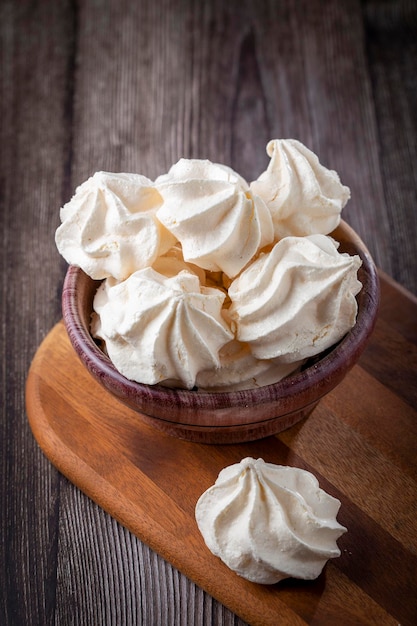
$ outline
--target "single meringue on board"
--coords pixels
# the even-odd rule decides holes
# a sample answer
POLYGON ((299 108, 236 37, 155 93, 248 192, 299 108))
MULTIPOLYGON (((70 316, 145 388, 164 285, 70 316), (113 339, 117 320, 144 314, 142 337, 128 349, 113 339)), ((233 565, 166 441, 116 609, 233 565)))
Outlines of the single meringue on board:
POLYGON ((175 242, 175 237, 165 229, 155 216, 157 210, 162 203, 162 198, 150 179, 138 174, 97 172, 76 189, 75 196, 60 210, 61 224, 56 231, 55 239, 58 250, 68 263, 78 266, 93 279, 100 279, 111 277, 122 280, 137 270, 151 265, 158 255, 165 253, 175 242))
POLYGON ((350 197, 350 191, 348 187, 341 184, 338 174, 320 164, 318 157, 304 145, 295 139, 274 139, 267 144, 267 153, 272 158, 266 170, 249 186, 252 192, 263 198, 271 212, 276 240, 286 236, 302 236, 319 233, 328 234, 338 226, 341 212, 350 197))
POLYGON ((276 465, 248 457, 236 464, 227 467, 220 472, 214 485, 200 496, 195 509, 196 522, 209 550, 239 575, 253 582, 264 584, 274 584, 288 577, 308 580, 317 578, 328 560, 340 556, 337 540, 347 529, 335 520, 340 507, 340 501, 323 491, 314 475, 307 471, 293 467, 276 465))
POLYGON ((167 174, 156 178, 155 185, 164 200, 157 212, 157 217, 182 245, 184 259, 210 271, 221 271, 230 277, 236 276, 262 247, 273 241, 273 228, 270 212, 262 199, 252 194, 246 181, 230 168, 204 160, 193 160, 182 159, 172 167, 167 174))
POLYGON ((126 281, 119 282, 112 279, 105 280, 98 289, 93 302, 94 315, 91 329, 93 336, 105 341, 106 351, 117 369, 128 379, 147 384, 158 383, 192 389, 195 385, 196 376, 199 371, 219 366, 219 350, 234 337, 220 312, 226 294, 219 290, 201 286, 197 275, 185 270, 171 277, 167 277, 151 268, 146 268, 133 273, 126 281))
POLYGON ((326 235, 314 235, 303 237, 287 237, 279 241, 269 253, 263 253, 238 276, 229 287, 228 294, 232 303, 226 313, 238 340, 249 345, 253 355, 259 359, 279 358, 281 362, 293 362, 316 355, 337 343, 356 324, 357 304, 355 297, 362 287, 357 278, 357 272, 361 264, 360 257, 337 252, 338 243, 326 235))

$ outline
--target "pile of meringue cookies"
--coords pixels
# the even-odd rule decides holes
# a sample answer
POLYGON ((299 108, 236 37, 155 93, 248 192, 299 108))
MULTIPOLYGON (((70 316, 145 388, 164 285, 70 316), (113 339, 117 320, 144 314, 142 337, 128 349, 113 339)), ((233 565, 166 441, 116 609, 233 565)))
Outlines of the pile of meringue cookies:
POLYGON ((271 160, 266 170, 250 184, 229 167, 206 160, 181 159, 153 182, 140 174, 98 172, 79 187, 71 200, 60 210, 61 224, 55 233, 58 250, 68 263, 79 267, 93 279, 103 280, 93 300, 92 335, 103 342, 104 348, 116 368, 127 378, 141 383, 217 392, 247 389, 275 383, 301 367, 309 357, 315 356, 338 342, 355 324, 357 312, 356 295, 362 287, 356 276, 361 263, 360 257, 338 252, 338 243, 328 235, 339 225, 341 212, 351 194, 347 186, 342 185, 336 172, 321 165, 316 155, 297 140, 271 140, 266 147, 271 160))

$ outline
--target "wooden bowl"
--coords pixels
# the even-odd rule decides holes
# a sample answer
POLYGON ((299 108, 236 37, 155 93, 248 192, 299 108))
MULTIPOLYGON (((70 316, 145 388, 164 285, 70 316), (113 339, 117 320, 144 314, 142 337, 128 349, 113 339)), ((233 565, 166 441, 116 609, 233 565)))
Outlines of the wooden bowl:
POLYGON ((358 295, 358 314, 355 326, 337 345, 324 353, 319 359, 315 359, 301 371, 271 385, 242 391, 212 393, 167 388, 159 385, 147 385, 130 381, 118 372, 110 360, 93 340, 89 329, 93 298, 99 283, 94 281, 78 268, 70 266, 67 272, 63 289, 62 301, 64 322, 72 345, 89 372, 107 391, 138 412, 138 419, 142 419, 162 431, 181 438, 202 443, 234 443, 259 439, 279 432, 290 427, 310 414, 321 398, 339 384, 361 355, 373 329, 376 320, 379 298, 379 283, 376 269, 370 254, 361 239, 346 223, 342 222, 332 235, 340 244, 340 251, 360 255, 362 262, 358 277, 364 286, 358 295))

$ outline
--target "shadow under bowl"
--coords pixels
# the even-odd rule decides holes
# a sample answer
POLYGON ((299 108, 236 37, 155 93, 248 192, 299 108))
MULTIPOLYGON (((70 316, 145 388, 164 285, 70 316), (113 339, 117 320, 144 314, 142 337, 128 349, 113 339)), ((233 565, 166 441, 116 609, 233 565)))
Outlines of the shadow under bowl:
POLYGON ((357 297, 358 311, 356 324, 338 344, 317 358, 300 371, 274 384, 242 391, 224 392, 203 392, 169 388, 158 385, 146 385, 129 380, 120 373, 90 335, 90 321, 94 296, 100 282, 93 280, 80 269, 74 266, 69 266, 65 279, 62 297, 63 318, 72 346, 92 376, 110 393, 126 405, 138 412, 138 417, 163 432, 191 441, 202 443, 220 444, 244 442, 263 438, 285 430, 309 415, 322 397, 336 387, 360 357, 372 332, 376 320, 379 300, 379 280, 372 257, 361 239, 344 221, 331 235, 340 243, 339 251, 359 255, 363 263, 357 275, 363 286, 357 297))

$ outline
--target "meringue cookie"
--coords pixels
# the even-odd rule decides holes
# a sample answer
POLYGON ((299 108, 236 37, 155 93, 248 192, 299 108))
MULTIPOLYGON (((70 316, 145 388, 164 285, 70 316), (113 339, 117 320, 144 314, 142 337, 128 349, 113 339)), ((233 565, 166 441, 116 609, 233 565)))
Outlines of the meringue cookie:
POLYGON ((230 167, 226 165, 218 163, 214 163, 207 159, 192 159, 180 158, 178 162, 171 166, 168 173, 158 176, 155 181, 156 186, 166 183, 171 183, 174 181, 181 182, 198 178, 203 179, 223 180, 237 185, 246 191, 250 188, 247 181, 239 174, 230 167))
POLYGON ((162 202, 162 198, 150 180, 140 174, 97 172, 76 189, 75 195, 61 210, 60 216, 62 223, 56 231, 55 238, 58 250, 68 263, 81 267, 92 279, 101 279, 111 277, 122 280, 138 269, 150 266, 159 255, 165 253, 175 242, 175 237, 167 231, 154 215, 162 202))
POLYGON ((107 353, 117 369, 129 379, 146 384, 162 383, 169 386, 194 387, 196 376, 199 371, 219 366, 219 349, 232 339, 233 335, 222 316, 221 311, 225 294, 219 290, 200 286, 199 277, 185 270, 169 278, 149 267, 136 272, 123 282, 108 279, 102 283, 95 296, 93 306, 96 315, 93 320, 92 335, 105 341, 107 353))
POLYGON ((309 472, 296 468, 265 463, 263 459, 254 459, 249 457, 222 470, 213 486, 203 493, 198 500, 195 510, 197 524, 209 550, 239 575, 253 582, 264 584, 274 584, 286 578, 314 579, 319 576, 328 559, 341 556, 336 541, 347 529, 339 524, 336 519, 341 502, 320 489, 317 479, 309 472))
POLYGON ((263 200, 252 194, 245 180, 229 168, 203 160, 192 160, 180 159, 167 174, 156 179, 155 184, 163 199, 163 203, 157 212, 157 217, 182 245, 184 259, 210 271, 222 271, 230 277, 236 276, 262 247, 273 241, 272 219, 263 200))
POLYGON ((293 139, 281 140, 276 139, 267 143, 267 152, 271 159, 267 169, 250 186, 251 191, 263 198, 271 212, 276 240, 288 236, 301 236, 319 233, 328 234, 336 228, 340 221, 340 213, 350 197, 350 189, 341 184, 338 174, 320 164, 317 156, 299 141, 293 139))
POLYGON ((278 358, 282 362, 294 362, 316 355, 338 342, 355 325, 357 310, 356 295, 362 287, 356 276, 361 263, 360 257, 337 252, 337 242, 325 235, 313 235, 308 237, 287 237, 278 242, 269 253, 262 254, 230 285, 228 294, 232 303, 227 313, 238 340, 248 343, 254 356, 260 359, 278 358))
POLYGON ((183 257, 181 248, 178 246, 173 246, 167 253, 158 257, 152 265, 152 268, 157 272, 167 277, 172 277, 180 273, 180 271, 187 271, 191 273, 196 274, 199 278, 201 285, 206 286, 210 286, 217 287, 214 284, 206 285, 206 272, 201 268, 193 264, 186 262, 183 257))
POLYGON ((222 347, 219 353, 220 366, 199 372, 196 378, 196 385, 200 390, 215 391, 237 391, 264 386, 277 382, 297 370, 304 362, 287 363, 274 360, 257 359, 251 352, 249 346, 238 341, 234 340, 222 347))

